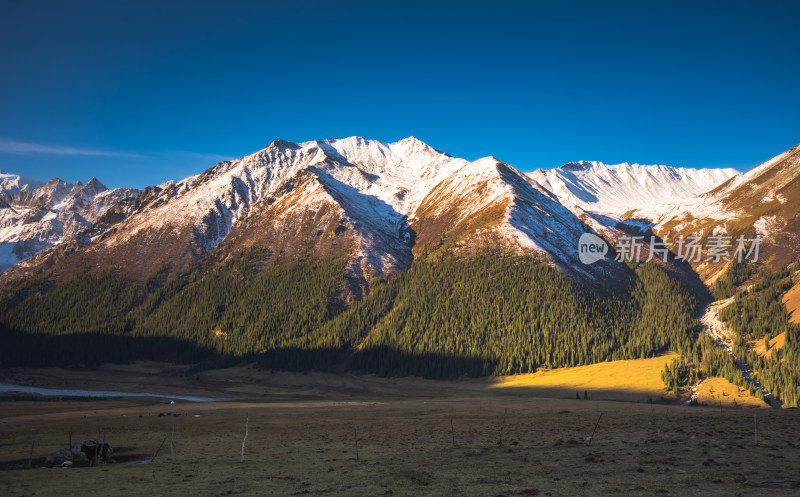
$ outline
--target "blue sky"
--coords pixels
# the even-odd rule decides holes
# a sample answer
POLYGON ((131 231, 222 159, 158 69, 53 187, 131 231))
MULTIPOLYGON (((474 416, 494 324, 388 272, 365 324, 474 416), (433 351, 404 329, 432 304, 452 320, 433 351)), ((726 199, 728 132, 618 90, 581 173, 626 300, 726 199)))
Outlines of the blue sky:
POLYGON ((50 2, 32 0, 0 4, 0 169, 43 179, 87 180, 94 175, 110 186, 144 186, 197 173, 225 158, 235 158, 256 151, 277 138, 300 141, 358 135, 390 142, 412 135, 449 154, 473 160, 490 154, 523 170, 552 167, 574 160, 657 163, 679 166, 749 168, 800 142, 800 34, 796 27, 800 1, 707 1, 417 2, 311 2, 98 1, 50 2))

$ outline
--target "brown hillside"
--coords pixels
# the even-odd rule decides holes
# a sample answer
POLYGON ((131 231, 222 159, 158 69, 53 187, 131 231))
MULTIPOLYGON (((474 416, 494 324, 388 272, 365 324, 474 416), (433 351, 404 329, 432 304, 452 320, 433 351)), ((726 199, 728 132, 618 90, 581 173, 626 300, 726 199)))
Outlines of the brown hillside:
POLYGON ((790 315, 790 321, 796 323, 800 323, 800 281, 785 294, 782 302, 785 304, 787 311, 790 315))
MULTIPOLYGON (((800 258, 800 144, 744 174, 745 178, 733 178, 704 195, 704 206, 720 213, 708 218, 685 212, 661 222, 659 235, 672 243, 681 236, 687 237, 694 234, 701 234, 703 245, 707 246, 709 238, 715 229, 721 229, 734 240, 740 236, 750 239, 758 235, 762 236, 758 263, 772 270, 777 270, 800 258)), ((701 261, 691 264, 704 281, 709 282, 725 270, 728 261, 722 260, 718 262, 708 261, 705 252, 701 261)))

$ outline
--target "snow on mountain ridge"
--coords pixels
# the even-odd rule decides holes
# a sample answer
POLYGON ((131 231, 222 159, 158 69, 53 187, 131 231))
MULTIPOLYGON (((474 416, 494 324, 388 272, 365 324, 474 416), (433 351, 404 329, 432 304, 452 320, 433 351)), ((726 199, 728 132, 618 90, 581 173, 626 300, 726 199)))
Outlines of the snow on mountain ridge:
MULTIPOLYGON (((580 278, 583 273, 594 280, 619 268, 598 266, 587 271, 571 270, 577 264, 575 250, 579 236, 587 229, 579 218, 559 204, 556 197, 518 171, 492 157, 471 161, 451 157, 412 137, 390 143, 353 137, 298 143, 275 140, 259 151, 235 160, 222 162, 197 175, 145 189, 130 205, 136 205, 127 216, 74 255, 73 266, 103 267, 109 264, 141 277, 163 269, 180 271, 218 247, 221 255, 259 246, 272 253, 307 257, 312 254, 323 256, 330 251, 348 258, 348 275, 366 282, 373 276, 386 277, 410 265, 414 252, 428 246, 471 250, 489 243, 524 253, 542 252, 550 262, 580 278)), ((14 273, 21 276, 37 269, 27 266, 14 273)))
POLYGON ((556 195, 564 205, 577 207, 585 211, 618 218, 633 210, 650 211, 663 205, 679 203, 710 190, 739 173, 733 169, 703 169, 683 168, 660 165, 647 165, 623 163, 611 165, 596 161, 579 161, 569 163, 555 169, 545 171, 539 170, 528 174, 531 178, 556 195))
POLYGON ((36 179, 24 177, 20 175, 5 172, 0 169, 0 193, 6 193, 13 194, 23 190, 30 190, 38 188, 44 185, 44 182, 36 179))
MULTIPOLYGON (((469 163, 463 159, 457 159, 438 151, 412 136, 393 143, 388 143, 356 137, 350 137, 343 139, 332 139, 321 142, 325 146, 330 146, 349 163, 354 165, 366 176, 362 192, 372 194, 391 205, 401 214, 411 216, 429 190, 448 175, 469 163)), ((334 176, 345 171, 331 171, 334 176)))
POLYGON ((612 263, 584 267, 576 260, 577 240, 587 229, 587 217, 581 205, 612 205, 608 200, 652 204, 653 190, 673 200, 685 183, 697 190, 703 176, 696 172, 691 174, 665 166, 615 165, 583 161, 565 165, 554 172, 526 175, 492 157, 469 161, 440 152, 412 136, 392 143, 357 137, 295 143, 276 139, 260 150, 239 159, 221 162, 200 174, 146 189, 123 204, 115 204, 113 195, 94 179, 86 185, 71 185, 55 180, 46 186, 59 210, 84 215, 83 231, 90 229, 98 213, 89 208, 108 196, 116 224, 106 232, 96 233, 79 258, 95 268, 114 261, 114 267, 126 267, 133 275, 146 275, 162 268, 177 272, 219 246, 222 254, 258 245, 276 253, 324 253, 332 247, 349 257, 353 274, 385 277, 409 265, 415 251, 427 246, 466 249, 492 244, 524 253, 541 252, 552 263, 575 277, 599 281, 621 270, 612 263), (637 196, 627 192, 632 186, 648 193, 637 196), (257 232, 248 231, 250 226, 258 226, 257 232))
POLYGON ((430 188, 445 175, 468 163, 462 159, 456 159, 435 150, 415 138, 409 138, 390 144, 358 137, 293 143, 282 140, 273 141, 266 148, 236 160, 220 163, 202 174, 179 181, 169 187, 162 195, 173 200, 168 207, 164 205, 159 214, 131 220, 135 225, 122 242, 142 231, 156 228, 168 222, 176 227, 185 224, 188 216, 203 242, 204 250, 210 250, 226 237, 235 223, 245 218, 254 205, 278 189, 302 170, 315 167, 331 178, 353 188, 360 194, 375 197, 391 206, 398 214, 388 222, 396 223, 399 218, 410 215, 430 188))
POLYGON ((88 243, 91 229, 107 212, 121 201, 138 195, 138 190, 123 187, 111 191, 94 177, 85 185, 79 181, 72 186, 57 177, 35 188, 26 187, 8 189, 0 194, 0 272, 42 251, 57 245, 67 240, 82 238, 81 243, 88 243))

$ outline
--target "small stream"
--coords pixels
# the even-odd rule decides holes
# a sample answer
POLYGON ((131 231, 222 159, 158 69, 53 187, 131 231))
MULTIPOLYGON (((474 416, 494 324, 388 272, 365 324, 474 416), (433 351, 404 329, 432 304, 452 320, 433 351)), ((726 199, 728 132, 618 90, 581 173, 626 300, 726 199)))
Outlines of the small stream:
POLYGON ((782 408, 781 402, 777 399, 758 381, 752 368, 747 364, 736 357, 733 351, 733 332, 719 318, 719 311, 735 300, 732 296, 731 298, 714 302, 708 305, 699 319, 704 331, 716 341, 717 345, 733 357, 735 364, 742 374, 746 382, 750 383, 756 388, 761 391, 764 396, 765 402, 774 408, 782 408))
POLYGON ((114 398, 137 397, 157 398, 177 401, 202 402, 216 402, 223 401, 231 399, 191 396, 170 395, 146 393, 92 390, 66 389, 47 388, 0 383, 0 394, 14 393, 23 394, 30 394, 46 396, 82 397, 101 398, 114 398))

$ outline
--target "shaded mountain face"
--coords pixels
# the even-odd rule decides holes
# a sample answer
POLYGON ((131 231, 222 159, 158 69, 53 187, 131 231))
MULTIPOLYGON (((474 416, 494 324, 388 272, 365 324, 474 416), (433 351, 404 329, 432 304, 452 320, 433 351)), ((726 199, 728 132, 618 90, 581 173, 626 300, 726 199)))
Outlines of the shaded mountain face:
MULTIPOLYGON (((348 277, 364 284, 374 277, 384 278, 409 267, 415 255, 444 249, 470 252, 488 247, 518 253, 537 254, 574 278, 598 284, 624 279, 629 269, 609 258, 590 266, 579 263, 577 251, 579 237, 590 229, 575 213, 561 205, 556 197, 527 176, 491 157, 471 162, 441 153, 413 137, 389 144, 357 137, 296 144, 277 140, 260 151, 238 160, 221 163, 196 176, 146 189, 134 197, 122 198, 105 210, 94 207, 95 217, 81 216, 90 224, 97 218, 109 218, 108 227, 84 245, 62 244, 3 273, 4 284, 50 271, 58 278, 89 268, 95 270, 118 269, 139 280, 162 270, 172 274, 186 270, 209 254, 221 260, 247 249, 263 249, 268 257, 281 257, 293 260, 334 256, 347 258, 348 277)), ((77 192, 88 187, 71 187, 51 182, 50 188, 61 192, 53 197, 83 199, 86 209, 94 203, 77 192)))
MULTIPOLYGON (((668 241, 676 241, 680 237, 699 236, 706 245, 710 237, 716 236, 729 237, 735 248, 735 240, 740 236, 748 239, 761 238, 758 262, 774 270, 785 266, 800 257, 800 144, 743 174, 736 175, 712 190, 671 209, 653 217, 653 230, 668 241)), ((713 281, 721 274, 729 261, 708 261, 705 253, 703 261, 692 265, 705 281, 713 281)))
POLYGON ((4 270, 41 252, 66 242, 73 242, 81 246, 87 245, 96 234, 103 231, 105 225, 104 217, 121 202, 133 198, 138 194, 137 190, 126 188, 110 190, 94 178, 85 185, 80 182, 71 185, 57 178, 45 183, 12 175, 0 174, 3 189, 0 193, 0 270, 4 270))

